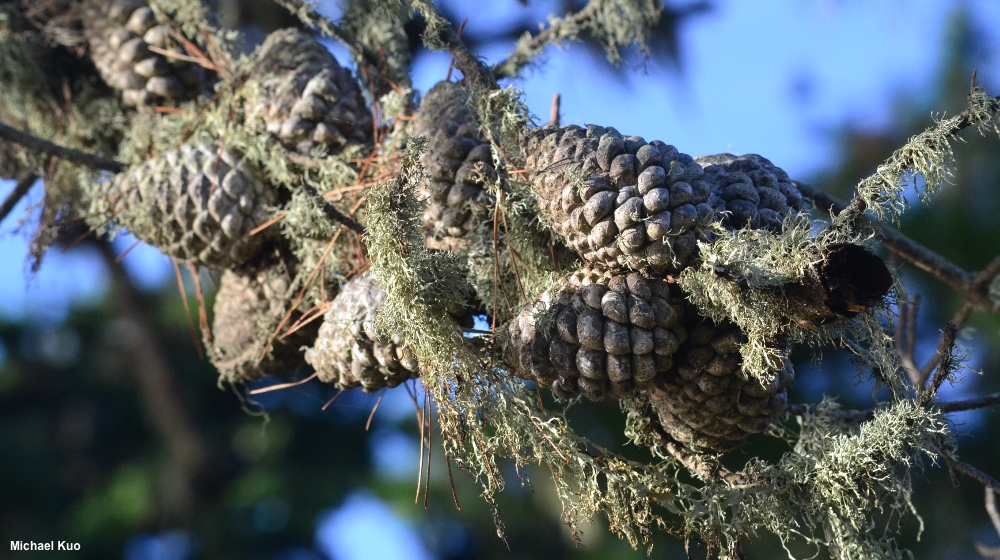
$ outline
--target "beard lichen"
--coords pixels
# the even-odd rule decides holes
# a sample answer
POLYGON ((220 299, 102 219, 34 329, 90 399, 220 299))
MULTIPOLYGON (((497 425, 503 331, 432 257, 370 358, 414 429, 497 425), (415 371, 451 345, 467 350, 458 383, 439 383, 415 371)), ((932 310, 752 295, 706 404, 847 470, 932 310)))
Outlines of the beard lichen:
MULTIPOLYGON (((1000 102, 989 96, 980 88, 975 88, 970 94, 966 111, 959 115, 938 120, 935 124, 909 140, 876 169, 875 173, 861 181, 856 190, 856 195, 878 219, 896 222, 908 205, 903 193, 908 186, 914 188, 922 202, 927 200, 952 180, 954 165, 954 154, 951 144, 956 133, 966 126, 974 126, 983 134, 989 131, 1000 135, 1000 102)), ((846 226, 846 221, 853 220, 853 216, 848 213, 838 216, 834 221, 834 227, 846 226)))

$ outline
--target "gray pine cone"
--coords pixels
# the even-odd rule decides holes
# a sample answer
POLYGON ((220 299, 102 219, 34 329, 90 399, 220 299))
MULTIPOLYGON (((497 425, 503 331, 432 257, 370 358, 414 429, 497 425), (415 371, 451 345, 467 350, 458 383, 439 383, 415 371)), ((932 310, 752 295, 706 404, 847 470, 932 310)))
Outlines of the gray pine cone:
POLYGON ((545 293, 533 304, 526 306, 509 325, 510 340, 506 360, 518 375, 549 387, 558 398, 569 398, 581 393, 592 400, 599 400, 610 394, 620 398, 632 397, 634 390, 649 390, 655 379, 674 368, 674 354, 688 338, 684 320, 688 307, 678 289, 663 280, 647 278, 637 273, 611 273, 585 268, 568 276, 555 288, 545 293))
POLYGON ((417 359, 410 349, 405 346, 400 335, 382 336, 374 328, 373 320, 385 298, 385 292, 370 273, 364 273, 349 280, 334 299, 324 319, 314 346, 306 351, 305 360, 314 367, 320 380, 346 389, 359 387, 368 392, 395 387, 407 380, 418 377, 419 373, 417 359))
POLYGON ((718 453, 726 453, 740 448, 748 435, 765 431, 787 407, 787 389, 794 380, 794 371, 787 359, 780 371, 775 372, 770 383, 764 384, 755 379, 749 379, 742 373, 742 360, 738 349, 747 339, 736 325, 717 325, 706 319, 692 315, 689 325, 689 338, 675 356, 676 366, 668 375, 661 376, 650 394, 650 401, 664 430, 677 441, 694 450, 718 453))
POLYGON ((482 132, 474 111, 469 105, 469 92, 459 84, 445 81, 437 84, 428 92, 422 101, 414 122, 414 134, 428 139, 428 150, 421 158, 430 180, 421 196, 426 199, 424 222, 429 227, 428 244, 435 248, 456 250, 468 240, 462 240, 481 223, 490 217, 489 212, 493 205, 493 198, 484 186, 484 181, 494 181, 497 176, 493 163, 490 143, 482 132))
POLYGON ((258 256, 268 232, 253 235, 249 233, 270 218, 268 207, 276 202, 275 191, 240 158, 231 152, 206 143, 182 145, 179 149, 168 151, 115 177, 105 195, 114 219, 137 237, 173 257, 213 268, 232 269, 258 256))
POLYGON ((260 97, 247 107, 248 118, 263 118, 268 131, 278 138, 286 147, 307 155, 317 146, 326 146, 331 153, 338 153, 353 146, 368 150, 373 143, 373 121, 360 89, 349 70, 340 66, 332 54, 309 34, 293 28, 274 31, 259 49, 253 78, 261 85, 260 97))
MULTIPOLYGON (((213 310, 212 341, 206 340, 206 345, 209 349, 209 358, 218 370, 222 379, 229 383, 247 382, 268 375, 284 373, 303 363, 302 347, 313 343, 319 331, 319 321, 313 321, 285 337, 275 337, 272 345, 268 347, 269 338, 288 313, 288 307, 295 297, 296 285, 291 275, 283 266, 274 266, 255 272, 225 271, 222 275, 213 310)), ((296 309, 285 324, 286 329, 297 322, 303 314, 296 309)))
POLYGON ((189 61, 190 55, 181 43, 174 38, 168 25, 158 21, 152 9, 141 0, 86 0, 83 9, 83 32, 90 47, 90 55, 101 76, 109 86, 122 92, 122 100, 126 105, 137 106, 157 105, 195 98, 206 91, 213 78, 200 64, 189 61), (178 55, 164 54, 163 50, 178 55))

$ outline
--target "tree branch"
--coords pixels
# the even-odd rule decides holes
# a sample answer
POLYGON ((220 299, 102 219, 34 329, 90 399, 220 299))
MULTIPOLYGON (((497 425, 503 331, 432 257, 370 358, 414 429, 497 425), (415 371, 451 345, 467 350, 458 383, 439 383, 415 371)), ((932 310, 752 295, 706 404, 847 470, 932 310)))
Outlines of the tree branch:
POLYGON ((34 176, 30 176, 21 179, 17 182, 14 188, 0 205, 0 222, 2 222, 18 203, 30 190, 38 178, 34 176))
POLYGON ((498 79, 515 77, 530 61, 540 53, 544 47, 562 37, 561 32, 564 27, 581 27, 593 19, 597 11, 598 2, 589 2, 586 6, 577 12, 568 14, 564 17, 554 22, 534 35, 526 35, 519 40, 514 51, 507 58, 493 66, 493 71, 498 79))
POLYGON ((662 427, 659 422, 653 421, 651 425, 663 448, 689 471, 699 477, 706 482, 720 480, 732 485, 747 485, 759 482, 746 473, 730 471, 717 462, 707 461, 704 455, 693 452, 672 438, 662 427))
POLYGON ((984 408, 992 406, 1000 405, 1000 393, 994 393, 981 397, 958 401, 940 402, 935 405, 944 413, 958 412, 984 408))
POLYGON ((425 42, 429 48, 442 48, 448 50, 454 59, 455 66, 462 72, 466 80, 479 90, 490 90, 499 88, 492 70, 485 65, 468 47, 460 38, 451 24, 439 14, 432 2, 425 0, 420 0, 413 3, 416 10, 424 17, 428 24, 426 34, 436 29, 436 35, 425 35, 425 42))
POLYGON ((995 492, 1000 492, 1000 481, 999 481, 975 467, 965 462, 954 459, 947 453, 942 454, 950 470, 963 474, 979 482, 988 488, 995 492))
MULTIPOLYGON (((958 329, 953 322, 949 322, 942 333, 937 350, 938 361, 936 369, 927 387, 918 398, 918 404, 925 407, 932 402, 944 381, 950 378, 955 366, 954 351, 958 329)), ((918 385, 917 390, 922 389, 918 385)))
MULTIPOLYGON (((127 168, 125 164, 99 155, 82 152, 57 145, 0 123, 0 138, 6 138, 40 152, 59 157, 97 169, 112 171, 118 173, 127 168)), ((320 200, 324 212, 329 218, 342 224, 361 235, 365 233, 365 227, 350 217, 342 213, 311 186, 305 185, 306 192, 320 200)), ((9 202, 11 207, 18 201, 12 197, 18 193, 17 187, 0 207, 0 222, 10 210, 7 206, 9 202)), ((35 178, 24 187, 29 189, 35 178)), ((21 193, 18 199, 25 194, 21 193)))
MULTIPOLYGON (((930 274, 953 289, 966 300, 991 310, 1000 308, 989 296, 983 286, 974 284, 977 277, 951 262, 939 254, 915 241, 891 226, 874 221, 862 214, 855 219, 859 224, 869 226, 875 231, 876 237, 886 248, 930 274)), ((816 205, 830 212, 831 216, 844 210, 844 204, 825 193, 816 192, 813 197, 816 205)))
POLYGON ((311 185, 305 184, 303 186, 308 194, 318 200, 322 206, 324 214, 330 219, 340 223, 359 234, 364 235, 366 232, 366 228, 352 218, 343 213, 331 203, 311 185))
MULTIPOLYGON (((996 532, 1000 536, 1000 513, 997 512, 995 492, 989 487, 985 487, 984 491, 985 495, 985 508, 996 532)), ((988 558, 995 558, 1000 559, 1000 547, 991 547, 977 541, 975 544, 977 551, 979 554, 988 558)))
POLYGON ((350 33, 339 26, 334 22, 311 8, 308 3, 301 0, 275 0, 276 3, 301 19, 314 25, 322 33, 339 41, 345 45, 357 59, 361 59, 372 66, 378 68, 380 64, 379 58, 369 49, 350 33))
POLYGON ((80 151, 55 144, 4 124, 0 122, 0 138, 19 144, 34 151, 53 156, 92 168, 110 171, 118 173, 124 170, 126 166, 118 161, 99 155, 80 151))
POLYGON ((181 393, 177 388, 167 354, 158 340, 148 314, 148 306, 144 304, 142 296, 132 283, 110 244, 102 240, 92 239, 98 249, 111 276, 111 289, 124 317, 131 325, 134 336, 129 349, 135 366, 132 370, 146 403, 145 408, 151 424, 164 440, 177 474, 181 476, 183 483, 179 485, 172 480, 166 480, 172 489, 167 496, 178 514, 189 512, 197 498, 196 481, 209 465, 209 447, 191 420, 191 415, 186 409, 181 393))
MULTIPOLYGON (((840 211, 838 218, 842 218, 854 221, 862 217, 867 209, 867 205, 860 195, 858 190, 847 206, 840 211)), ((960 132, 973 124, 973 112, 971 107, 968 107, 960 113, 954 123, 949 129, 942 131, 945 137, 954 137, 960 132)), ((906 159, 902 162, 904 166, 911 166, 915 163, 912 157, 906 159)), ((994 105, 1000 104, 1000 97, 995 97, 991 100, 994 105)), ((929 144, 926 140, 924 144, 929 144)))

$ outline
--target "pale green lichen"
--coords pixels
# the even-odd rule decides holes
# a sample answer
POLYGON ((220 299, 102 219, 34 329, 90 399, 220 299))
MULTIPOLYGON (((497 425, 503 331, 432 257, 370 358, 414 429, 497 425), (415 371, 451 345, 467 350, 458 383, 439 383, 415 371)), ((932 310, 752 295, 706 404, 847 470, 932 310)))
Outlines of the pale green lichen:
MULTIPOLYGON (((775 431, 792 449, 773 465, 752 461, 728 478, 690 472, 666 447, 642 402, 624 402, 627 436, 652 451, 651 463, 631 461, 578 435, 559 410, 540 410, 533 391, 502 367, 489 336, 471 345, 448 315, 476 294, 499 314, 509 316, 553 284, 575 264, 538 218, 537 202, 510 159, 519 151, 518 136, 532 122, 519 93, 513 89, 472 92, 472 103, 491 142, 498 179, 486 185, 497 201, 492 219, 477 232, 468 258, 425 249, 415 187, 423 178, 418 162, 420 140, 408 139, 401 119, 388 146, 410 145, 400 165, 383 154, 387 179, 368 191, 351 189, 360 181, 352 159, 363 153, 315 153, 311 159, 295 158, 256 121, 245 118, 244 108, 261 101, 258 85, 235 77, 252 74, 253 58, 224 49, 221 57, 230 73, 220 78, 214 103, 187 103, 172 113, 139 113, 127 124, 117 102, 98 99, 74 109, 66 137, 55 137, 44 75, 28 63, 32 51, 0 34, 0 80, 5 80, 5 102, 20 109, 32 134, 74 145, 106 137, 98 127, 128 131, 117 157, 133 166, 186 142, 205 141, 222 144, 244 156, 282 195, 286 222, 278 226, 308 273, 317 272, 336 284, 348 271, 356 238, 324 215, 320 203, 300 187, 309 185, 346 211, 356 203, 368 231, 364 238, 374 271, 388 295, 375 323, 383 331, 401 332, 419 359, 424 383, 437 405, 445 448, 451 459, 481 482, 488 503, 505 486, 499 463, 507 457, 519 467, 537 463, 550 474, 567 522, 575 531, 599 515, 607 517, 611 530, 635 546, 649 545, 653 531, 667 531, 684 539, 696 534, 721 557, 734 556, 742 538, 772 532, 788 547, 799 541, 840 558, 899 558, 902 554, 895 540, 898 519, 913 514, 911 477, 922 464, 954 449, 946 423, 935 409, 917 405, 901 388, 902 373, 888 333, 889 302, 852 320, 802 327, 781 294, 805 280, 825 247, 838 242, 868 244, 867 237, 842 220, 829 228, 800 217, 789 218, 782 232, 711 230, 715 242, 701 246, 701 262, 679 277, 698 309, 717 320, 735 321, 751 338, 743 353, 749 375, 769 376, 780 351, 768 343, 775 333, 807 344, 841 343, 894 393, 870 415, 849 413, 828 399, 798 417, 798 425, 775 431), (355 240, 332 248, 322 266, 318 255, 336 235, 355 240)), ((927 195, 947 183, 952 156, 948 140, 957 123, 951 118, 913 139, 859 188, 862 197, 879 216, 899 215, 905 181, 919 176, 927 195)), ((613 59, 626 44, 643 44, 660 6, 648 0, 594 0, 584 9, 593 14, 593 22, 553 23, 552 41, 575 40, 589 32, 600 39, 613 59)), ((445 23, 430 1, 384 4, 399 17, 350 24, 365 45, 384 37, 399 41, 408 6, 428 16, 428 38, 436 38, 445 23)), ((208 28, 221 46, 237 43, 210 27, 208 11, 190 0, 157 0, 156 5, 185 31, 208 28)), ((984 131, 997 129, 997 105, 979 92, 970 100, 970 122, 984 131)), ((412 108, 412 89, 382 95, 383 116, 402 116, 412 108)), ((541 52, 523 38, 511 63, 517 70, 541 52)), ((286 0, 305 21, 324 27, 310 5, 286 0)), ((92 201, 101 197, 89 171, 79 184, 92 201)), ((393 69, 406 66, 397 44, 391 56, 393 69)), ((992 283, 990 296, 1000 303, 1000 282, 992 283)), ((712 471, 718 465, 714 457, 699 457, 712 471)))
POLYGON ((537 41, 532 33, 526 33, 519 39, 514 51, 499 69, 504 75, 512 76, 517 74, 541 55, 549 44, 559 45, 567 41, 575 42, 588 35, 604 48, 608 60, 615 65, 622 62, 621 49, 634 46, 642 53, 647 53, 650 34, 662 15, 663 4, 649 0, 592 0, 579 11, 562 17, 550 16, 548 22, 548 40, 544 42, 537 41))
MULTIPOLYGON (((351 0, 344 3, 344 13, 339 24, 370 51, 378 54, 380 66, 372 67, 365 59, 355 60, 363 70, 359 74, 371 84, 378 84, 377 90, 399 91, 411 88, 412 84, 408 71, 411 60, 409 41, 404 27, 413 19, 412 9, 397 1, 371 0, 351 0), (383 80, 393 83, 395 88, 386 88, 380 84, 383 80)), ((392 110, 385 110, 386 117, 395 118, 403 113, 392 110)))
POLYGON ((761 229, 746 229, 729 232, 718 230, 712 243, 699 242, 701 264, 684 270, 677 281, 701 313, 718 322, 733 322, 741 328, 749 340, 741 349, 745 375, 767 381, 776 374, 785 358, 784 341, 807 344, 816 347, 832 343, 843 346, 856 355, 862 368, 886 373, 878 378, 897 392, 901 390, 897 371, 898 359, 882 323, 891 320, 890 306, 893 297, 854 319, 829 322, 827 316, 815 315, 815 307, 823 308, 822 301, 797 296, 802 286, 810 286, 814 267, 823 260, 826 248, 838 243, 848 243, 865 246, 871 241, 859 234, 813 222, 804 213, 787 217, 781 231, 777 233, 761 229))
MULTIPOLYGON (((908 205, 904 195, 907 186, 913 188, 924 202, 950 182, 953 176, 954 154, 951 144, 956 132, 969 125, 974 126, 982 133, 990 131, 1000 134, 1000 104, 978 87, 970 94, 968 108, 964 114, 939 120, 923 132, 909 139, 905 145, 897 150, 870 176, 861 181, 857 188, 857 196, 878 219, 896 221, 908 205)), ((853 220, 853 215, 840 215, 833 221, 836 226, 844 225, 846 220, 853 220)))

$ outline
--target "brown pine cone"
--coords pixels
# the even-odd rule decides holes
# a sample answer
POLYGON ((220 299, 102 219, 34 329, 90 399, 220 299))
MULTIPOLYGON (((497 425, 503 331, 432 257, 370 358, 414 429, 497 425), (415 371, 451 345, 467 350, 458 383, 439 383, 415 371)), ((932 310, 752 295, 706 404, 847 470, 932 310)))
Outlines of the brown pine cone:
POLYGON ((754 159, 742 159, 729 174, 706 173, 693 158, 660 141, 647 142, 639 136, 622 136, 616 129, 591 125, 586 128, 570 126, 560 128, 549 126, 529 131, 522 140, 522 155, 532 188, 538 196, 543 213, 558 233, 589 262, 609 267, 627 267, 659 274, 674 274, 687 267, 697 252, 697 240, 711 240, 710 226, 717 222, 732 229, 746 224, 769 227, 786 213, 800 209, 801 196, 791 189, 779 190, 780 185, 788 186, 787 176, 772 166, 766 169, 759 163, 753 177, 734 175, 738 169, 749 169, 754 159), (750 198, 760 204, 766 197, 765 216, 740 214, 731 220, 725 212, 746 211, 742 202, 733 202, 739 197, 750 198))
POLYGON ((130 169, 114 178, 105 196, 105 202, 109 204, 113 219, 140 239, 156 247, 168 255, 212 268, 233 269, 257 256, 267 237, 267 232, 250 235, 253 230, 270 218, 269 206, 275 203, 276 195, 273 189, 237 155, 207 143, 182 145, 130 169))
POLYGON ((152 9, 141 0, 85 0, 83 7, 83 33, 90 47, 90 56, 102 77, 108 85, 122 92, 122 100, 126 105, 137 106, 159 105, 194 98, 207 91, 213 79, 212 75, 202 66, 190 60, 191 53, 174 37, 168 25, 158 21, 152 9))
POLYGON ((551 388, 558 398, 570 398, 580 393, 593 400, 599 400, 610 394, 620 398, 632 397, 634 390, 649 390, 655 379, 674 367, 673 353, 688 339, 683 320, 688 307, 678 289, 663 280, 644 277, 638 273, 614 273, 585 268, 570 275, 531 305, 526 306, 509 325, 510 342, 506 358, 517 375, 551 388))
MULTIPOLYGON (((210 360, 218 370, 222 379, 229 383, 247 382, 268 375, 286 373, 304 362, 301 347, 314 343, 319 330, 319 321, 312 321, 288 336, 274 337, 272 346, 267 345, 276 329, 282 324, 296 295, 296 285, 291 274, 282 266, 274 266, 255 272, 243 272, 225 271, 221 278, 213 309, 212 340, 206 340, 210 360)), ((293 310, 284 325, 285 331, 302 317, 302 310, 293 310)))
POLYGON ((338 153, 352 147, 359 147, 367 151, 373 143, 373 120, 359 87, 350 71, 340 66, 332 54, 309 34, 293 28, 274 31, 259 49, 253 79, 260 84, 260 96, 247 105, 248 118, 263 118, 268 131, 278 138, 286 147, 307 155, 317 146, 325 146, 330 153, 338 153))
POLYGON ((787 389, 794 380, 794 371, 787 359, 780 371, 774 373, 772 382, 765 384, 755 379, 748 379, 743 372, 739 347, 747 340, 738 327, 732 324, 717 325, 707 319, 692 316, 687 340, 675 356, 676 366, 669 374, 660 377, 650 394, 650 401, 664 430, 675 440, 694 450, 718 453, 725 453, 738 449, 749 434, 764 432, 787 407, 787 389))
POLYGON ((424 223, 431 228, 427 243, 434 248, 454 250, 463 245, 463 238, 489 217, 493 204, 493 198, 483 185, 487 181, 494 181, 497 176, 493 163, 490 142, 484 135, 469 102, 469 92, 459 84, 445 81, 437 84, 428 92, 422 101, 414 122, 414 134, 428 139, 428 151, 421 157, 430 181, 422 195, 426 200, 424 223))
POLYGON ((419 373, 417 359, 410 349, 405 346, 400 335, 382 336, 374 328, 373 320, 387 295, 370 273, 363 273, 347 282, 333 301, 330 309, 325 316, 314 346, 306 351, 305 360, 314 367, 321 381, 331 383, 345 389, 360 387, 366 392, 395 387, 407 380, 418 377, 419 373))

